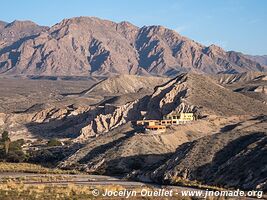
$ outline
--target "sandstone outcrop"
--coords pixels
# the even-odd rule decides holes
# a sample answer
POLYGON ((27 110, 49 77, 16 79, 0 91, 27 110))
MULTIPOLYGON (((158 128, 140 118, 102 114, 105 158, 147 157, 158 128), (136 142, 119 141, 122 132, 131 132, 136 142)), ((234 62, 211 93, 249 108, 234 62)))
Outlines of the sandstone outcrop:
POLYGON ((125 104, 120 106, 114 106, 113 109, 109 109, 108 113, 103 112, 99 114, 88 123, 88 125, 81 130, 81 137, 86 139, 86 135, 91 136, 102 134, 110 131, 120 126, 129 122, 144 118, 147 119, 162 119, 163 116, 170 113, 193 112, 197 118, 200 118, 211 115, 223 116, 242 115, 262 114, 267 111, 267 107, 259 101, 249 98, 241 94, 235 93, 230 90, 223 87, 214 80, 203 75, 190 73, 182 74, 161 85, 157 86, 152 94, 125 104), (258 105, 252 108, 250 105, 255 104, 257 101, 258 105), (220 105, 219 105, 215 102, 220 102, 220 105))

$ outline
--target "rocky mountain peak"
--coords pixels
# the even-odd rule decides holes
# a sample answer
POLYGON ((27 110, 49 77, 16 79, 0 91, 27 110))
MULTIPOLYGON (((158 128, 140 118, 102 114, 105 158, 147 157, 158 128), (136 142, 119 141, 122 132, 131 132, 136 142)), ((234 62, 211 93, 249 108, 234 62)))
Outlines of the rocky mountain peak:
MULTIPOLYGON (((20 21, 16 20, 10 23, 2 23, 2 28, 0 23, 0 48, 3 48, 11 45, 16 42, 16 47, 24 41, 28 39, 28 38, 32 38, 39 34, 39 33, 47 31, 49 29, 48 27, 40 26, 31 21, 20 21)), ((10 46, 9 50, 13 49, 10 46)))
POLYGON ((209 45, 211 46, 206 47, 206 50, 207 54, 210 53, 216 54, 222 52, 224 52, 223 48, 220 47, 214 44, 209 45))
POLYGON ((226 52, 223 50, 224 49, 216 45, 213 44, 207 47, 204 47, 203 50, 204 53, 213 59, 216 59, 216 57, 224 57, 226 56, 226 52))
POLYGON ((134 29, 132 28, 138 29, 138 27, 131 23, 127 21, 123 21, 117 24, 120 25, 120 26, 128 29, 129 28, 130 29, 134 29))
POLYGON ((7 24, 6 27, 6 28, 11 27, 18 27, 33 26, 38 26, 37 24, 29 20, 21 20, 23 21, 19 20, 15 20, 12 22, 7 24))
POLYGON ((76 17, 69 19, 65 19, 50 28, 38 26, 31 22, 26 21, 22 22, 16 21, 10 24, 5 28, 1 30, 0 46, 8 46, 22 38, 25 38, 10 49, 13 51, 0 51, 0 73, 16 74, 21 73, 28 75, 52 75, 56 76, 73 75, 82 76, 95 75, 108 76, 116 74, 136 74, 145 75, 150 74, 159 76, 176 76, 179 72, 192 70, 212 74, 222 73, 243 72, 248 70, 257 71, 264 71, 265 69, 260 64, 245 57, 243 54, 235 52, 227 52, 217 46, 213 45, 206 47, 175 32, 162 26, 146 26, 139 28, 128 22, 124 22, 118 23, 93 17, 76 17), (47 35, 43 34, 47 31, 47 35))

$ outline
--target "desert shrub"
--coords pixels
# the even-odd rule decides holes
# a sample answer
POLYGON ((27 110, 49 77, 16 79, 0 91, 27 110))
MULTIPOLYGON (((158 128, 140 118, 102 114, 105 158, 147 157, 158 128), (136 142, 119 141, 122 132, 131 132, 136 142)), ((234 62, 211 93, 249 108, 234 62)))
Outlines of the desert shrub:
POLYGON ((55 160, 56 158, 54 154, 50 151, 45 149, 46 150, 40 150, 31 152, 30 156, 30 160, 29 160, 30 162, 39 163, 48 163, 55 160))
POLYGON ((0 147, 0 161, 15 162, 21 162, 25 161, 27 157, 25 153, 24 153, 22 149, 22 145, 24 144, 24 141, 25 140, 21 139, 15 141, 11 141, 9 137, 9 133, 6 131, 5 130, 2 134, 1 142, 0 147))
POLYGON ((62 170, 55 168, 47 168, 40 165, 33 164, 27 163, 16 163, 0 162, 0 173, 3 172, 22 172, 31 173, 35 173, 48 174, 46 173, 53 174, 76 174, 80 173, 80 172, 73 170, 62 170))
POLYGON ((51 139, 47 142, 47 146, 51 147, 54 146, 61 146, 62 144, 60 141, 54 138, 52 139, 51 139))
POLYGON ((19 150, 21 151, 22 149, 22 145, 25 143, 23 139, 21 139, 11 142, 10 146, 10 150, 16 151, 19 150))
POLYGON ((58 162, 65 158, 65 156, 66 156, 64 152, 56 150, 52 148, 50 149, 42 149, 35 151, 33 151, 29 152, 29 157, 28 162, 33 163, 40 164, 51 167, 57 165, 58 162))
POLYGON ((1 142, 2 141, 3 142, 9 140, 9 133, 7 131, 3 131, 2 136, 1 142))
POLYGON ((22 151, 20 150, 16 150, 14 151, 10 151, 6 156, 5 160, 8 162, 13 162, 17 163, 24 162, 27 158, 26 154, 22 151))

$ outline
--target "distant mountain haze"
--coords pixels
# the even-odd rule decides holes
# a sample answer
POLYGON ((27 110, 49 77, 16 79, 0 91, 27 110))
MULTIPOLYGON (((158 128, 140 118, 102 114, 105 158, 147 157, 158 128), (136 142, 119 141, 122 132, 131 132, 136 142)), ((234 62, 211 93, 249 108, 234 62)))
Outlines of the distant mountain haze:
POLYGON ((246 55, 246 57, 261 64, 262 65, 263 65, 267 66, 267 55, 257 56, 258 55, 254 56, 250 55, 246 55))
POLYGON ((173 76, 182 71, 192 71, 209 74, 228 73, 237 73, 249 71, 266 71, 266 67, 263 63, 237 52, 231 51, 228 52, 215 45, 205 46, 181 35, 174 31, 161 26, 145 26, 140 28, 128 22, 117 23, 92 17, 76 17, 78 18, 65 19, 50 28, 41 26, 29 21, 15 21, 11 23, 0 22, 0 74, 18 75, 73 76, 108 76, 118 74, 151 75, 162 76, 173 76))

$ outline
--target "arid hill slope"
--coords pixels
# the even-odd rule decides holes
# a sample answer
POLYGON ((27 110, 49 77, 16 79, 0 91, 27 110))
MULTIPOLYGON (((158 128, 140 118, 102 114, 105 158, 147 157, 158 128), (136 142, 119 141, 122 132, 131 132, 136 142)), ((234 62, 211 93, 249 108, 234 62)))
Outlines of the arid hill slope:
POLYGON ((223 85, 230 84, 247 83, 251 82, 252 81, 263 80, 267 80, 266 75, 267 77, 267 73, 257 72, 243 72, 245 73, 235 74, 221 74, 213 77, 216 78, 219 82, 219 83, 223 85))
POLYGON ((227 52, 218 46, 212 45, 207 47, 180 35, 175 31, 159 26, 146 26, 139 28, 127 22, 116 23, 106 20, 90 17, 78 17, 76 18, 66 19, 48 29, 36 25, 30 22, 14 22, 5 26, 5 28, 0 29, 1 35, 7 37, 8 44, 4 43, 5 48, 0 50, 0 73, 16 75, 20 74, 29 75, 70 76, 77 76, 100 75, 109 76, 113 74, 123 74, 158 75, 173 76, 182 71, 196 71, 213 74, 220 73, 232 73, 248 71, 265 71, 264 67, 258 63, 247 58, 243 54, 231 51, 227 52), (10 36, 10 29, 14 34, 10 36), (25 37, 22 40, 18 41, 21 37, 25 37))
POLYGON ((193 112, 196 116, 201 117, 212 115, 220 116, 245 115, 259 115, 267 112, 267 105, 265 105, 261 102, 232 91, 220 85, 214 80, 204 75, 189 73, 185 74, 182 74, 171 80, 163 84, 156 87, 152 95, 146 96, 143 97, 112 108, 104 109, 105 111, 92 118, 88 121, 88 125, 81 130, 81 139, 85 139, 92 136, 102 134, 114 129, 128 122, 140 119, 144 117, 147 119, 161 119, 165 115, 172 112, 193 112))
POLYGON ((225 87, 230 89, 235 92, 237 92, 250 97, 258 100, 266 104, 267 104, 267 73, 251 72, 245 72, 247 73, 235 74, 231 75, 227 74, 217 76, 216 78, 218 78, 220 84, 221 84, 225 87))
POLYGON ((154 180, 167 183, 175 183, 181 179, 196 180, 206 184, 227 187, 237 187, 248 190, 255 189, 267 191, 266 181, 267 177, 266 165, 267 165, 266 155, 267 151, 266 147, 267 141, 267 131, 266 115, 246 121, 226 126, 221 132, 213 135, 204 137, 193 142, 183 144, 177 149, 175 154, 164 164, 157 169, 145 174, 154 180))
MULTIPOLYGON (((219 127, 224 125, 222 123, 216 126, 215 125, 215 121, 200 120, 194 124, 189 124, 173 127, 163 134, 145 134, 137 131, 130 127, 130 123, 121 126, 107 133, 91 139, 87 140, 84 146, 70 156, 60 162, 58 166, 62 168, 75 168, 89 172, 114 175, 114 174, 121 175, 126 175, 138 170, 148 169, 165 161, 174 153, 177 147, 182 144, 213 133, 219 130, 219 127)), ((225 120, 220 120, 226 122, 225 120)))
POLYGON ((151 77, 153 76, 147 77, 131 75, 118 75, 120 76, 116 76, 108 78, 100 82, 99 82, 90 88, 86 90, 81 94, 82 96, 95 95, 113 95, 113 96, 117 95, 142 92, 152 93, 154 89, 156 86, 168 81, 169 80, 168 78, 156 77, 151 77))
MULTIPOLYGON (((15 109, 20 104, 25 104, 18 110, 21 112, 10 112, 0 113, 0 121, 1 129, 9 131, 11 139, 42 140, 44 144, 51 138, 56 138, 67 143, 63 146, 52 148, 43 148, 44 152, 51 152, 43 154, 42 149, 38 150, 38 155, 45 155, 38 160, 43 162, 48 155, 59 167, 79 169, 94 173, 115 174, 121 173, 143 180, 172 182, 179 176, 192 180, 196 180, 209 184, 247 188, 264 188, 265 167, 266 123, 264 115, 267 111, 267 105, 262 102, 225 87, 230 84, 219 85, 218 80, 203 74, 183 73, 172 79, 168 79, 153 77, 126 75, 119 77, 112 77, 96 83, 92 80, 83 82, 63 81, 26 80, 19 82, 28 85, 27 90, 20 90, 25 85, 19 85, 16 78, 12 80, 5 77, 1 81, 4 87, 0 90, 7 95, 2 97, 0 101, 5 102, 7 98, 14 97, 14 101, 10 101, 8 105, 4 104, 2 110, 9 110, 9 106, 15 109), (167 133, 156 135, 145 134, 131 126, 131 122, 145 117, 149 119, 161 119, 163 115, 173 112, 194 112, 198 120, 187 124, 168 128, 167 133), (92 98, 96 93, 112 95, 122 98, 127 97, 119 103, 112 101, 100 101, 92 98), (247 179, 241 174, 231 172, 241 167, 247 179), (8 85, 16 95, 8 94, 8 85), (260 171, 255 170, 254 162, 260 171), (54 156, 60 154, 56 161, 54 156), (215 174, 207 178, 207 174, 215 174), (189 153, 184 155, 185 149, 189 153), (136 95, 132 98, 126 96, 136 95), (177 157, 183 154, 183 158, 177 157), (144 89, 145 93, 139 92, 144 89), (16 100, 22 98, 21 102, 16 100)), ((254 83, 255 78, 248 79, 254 83)), ((233 80, 238 80, 234 76, 233 80)))
POLYGON ((262 117, 255 118, 251 116, 267 113, 267 106, 261 102, 230 90, 220 85, 214 80, 204 75, 188 73, 182 74, 171 80, 156 87, 152 95, 134 101, 118 107, 108 113, 101 113, 87 122, 90 124, 81 129, 81 134, 75 141, 83 141, 85 145, 73 154, 60 162, 59 166, 63 168, 74 168, 96 173, 113 174, 124 174, 145 181, 153 181, 160 182, 164 179, 168 184, 176 178, 176 171, 183 170, 179 176, 193 180, 197 180, 207 184, 221 185, 227 187, 255 188, 263 183, 260 175, 249 170, 254 169, 253 162, 258 162, 258 168, 264 172, 264 161, 259 159, 265 152, 263 144, 266 136, 262 137, 265 133, 266 123, 262 117), (130 122, 144 117, 154 119, 171 112, 194 112, 198 117, 203 118, 186 125, 182 125, 168 129, 166 133, 158 135, 141 134, 130 126, 130 122), (250 182, 242 179, 241 175, 236 183, 237 177, 230 172, 246 160, 249 160, 243 171, 246 175, 256 177, 250 182), (211 178, 206 177, 215 170, 220 170, 220 166, 225 167, 211 178), (203 166, 202 172, 195 172, 195 165, 197 169, 203 166), (186 163, 180 165, 177 158, 186 163), (254 147, 259 143, 259 148, 254 147), (176 153, 172 155, 178 146, 176 153), (256 156, 252 161, 252 155, 256 156), (213 161, 214 156, 218 159, 213 161), (226 162, 225 165, 220 159, 226 162), (171 160, 164 164, 169 159, 171 160))
MULTIPOLYGON (((77 141, 85 141, 90 137, 104 134, 120 126, 132 121, 144 118, 151 119, 161 119, 163 115, 173 112, 194 112, 196 116, 201 117, 211 116, 230 117, 234 115, 257 115, 267 113, 267 106, 260 101, 250 98, 219 85, 215 80, 200 74, 186 73, 188 74, 182 74, 171 80, 167 79, 167 82, 156 86, 159 82, 166 80, 165 79, 153 77, 140 77, 126 76, 110 78, 93 85, 90 90, 84 90, 86 84, 90 85, 90 82, 83 82, 80 91, 86 91, 85 93, 81 92, 75 95, 65 96, 58 93, 59 87, 52 87, 43 93, 36 91, 36 84, 34 90, 26 91, 20 95, 16 95, 10 94, 18 99, 10 102, 10 106, 21 104, 26 101, 26 97, 33 98, 27 92, 38 94, 38 98, 34 96, 36 100, 30 99, 23 105, 24 109, 19 109, 20 113, 3 113, 1 119, 6 126, 13 133, 17 132, 31 134, 35 136, 48 134, 53 136, 68 137, 71 126, 72 128, 72 138, 76 138, 77 141), (126 84, 122 87, 109 87, 112 83, 137 81, 141 79, 135 87, 126 84), (107 94, 110 98, 96 97, 97 93, 107 94), (45 103, 40 104, 42 99, 41 94, 46 95, 45 103), (148 90, 147 85, 156 89, 153 92, 148 90), (57 95, 54 97, 49 94, 57 95), (18 98, 22 98, 21 102, 18 98), (144 93, 141 88, 144 88, 144 93)), ((72 82, 62 82, 63 86, 69 87, 69 91, 75 91, 79 84, 71 86, 72 82)), ((43 82, 44 86, 54 84, 51 82, 43 82)), ((3 103, 8 96, 5 95, 2 99, 3 103)), ((21 87, 14 85, 15 90, 21 87)), ((4 110, 8 110, 8 105, 6 105, 4 110)), ((30 85, 36 82, 31 80, 30 85)))

